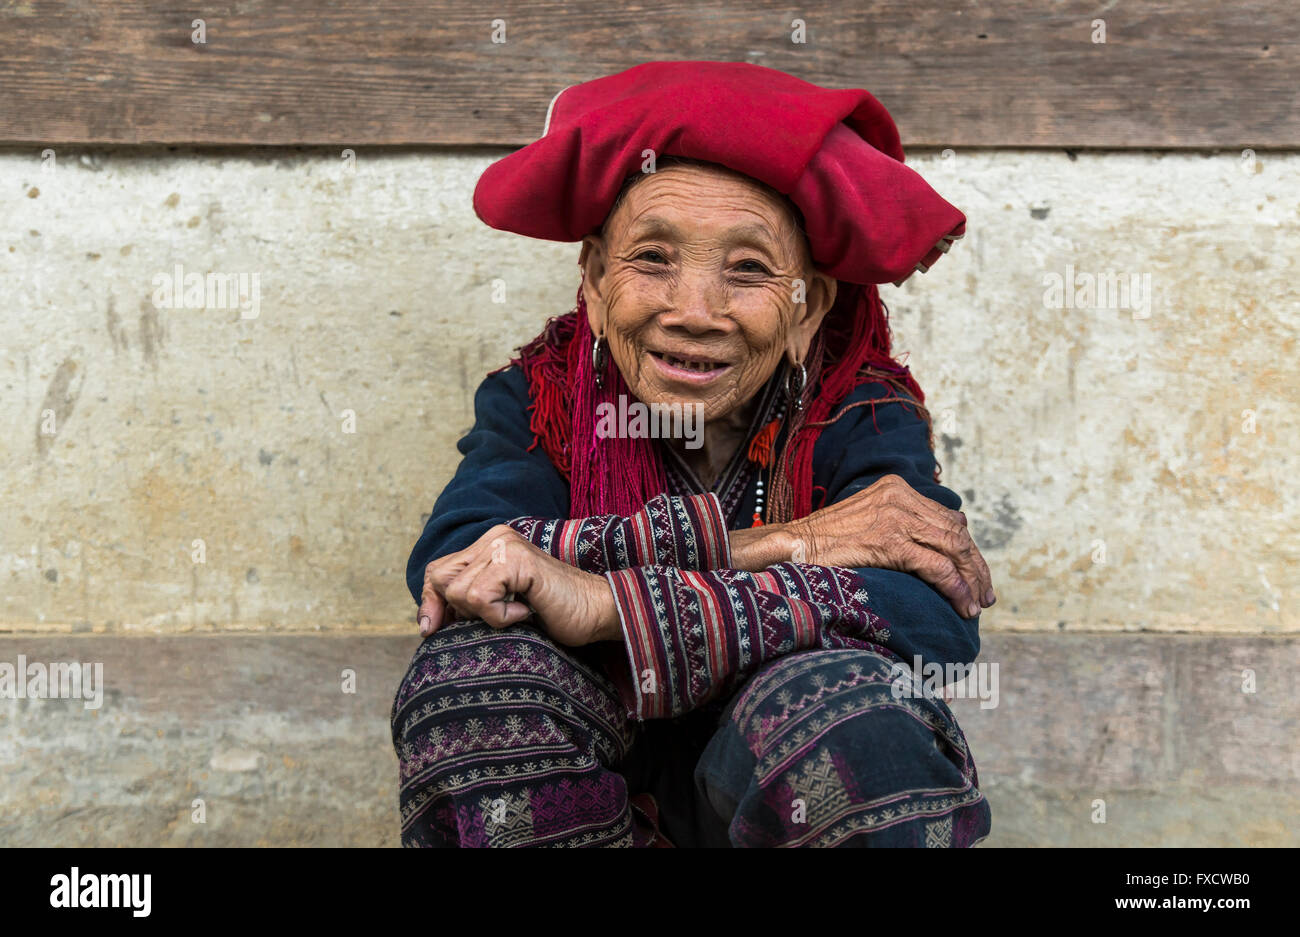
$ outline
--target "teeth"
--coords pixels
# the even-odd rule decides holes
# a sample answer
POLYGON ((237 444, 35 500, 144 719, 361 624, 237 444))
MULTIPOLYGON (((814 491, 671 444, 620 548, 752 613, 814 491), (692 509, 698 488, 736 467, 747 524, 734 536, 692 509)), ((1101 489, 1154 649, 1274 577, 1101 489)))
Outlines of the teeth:
POLYGON ((715 363, 709 362, 694 362, 686 361, 669 356, 665 356, 673 366, 702 373, 714 370, 716 367, 715 363))

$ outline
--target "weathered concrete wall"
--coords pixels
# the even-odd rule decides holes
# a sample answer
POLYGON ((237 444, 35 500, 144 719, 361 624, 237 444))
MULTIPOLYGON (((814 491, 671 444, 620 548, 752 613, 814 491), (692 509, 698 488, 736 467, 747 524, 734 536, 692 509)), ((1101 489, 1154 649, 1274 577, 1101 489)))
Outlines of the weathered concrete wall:
POLYGON ((894 304, 900 348, 912 349, 915 369, 951 425, 938 446, 949 483, 967 496, 974 529, 1000 585, 1003 599, 983 620, 983 627, 1293 632, 1300 628, 1300 496, 1290 481, 1296 469, 1300 368, 1296 342, 1300 327, 1300 161, 1295 156, 1215 155, 959 155, 922 165, 927 176, 969 214, 973 234, 921 282, 908 283, 894 304), (1044 279, 1072 272, 1135 279, 1149 301, 1120 309, 1052 307, 1044 279))
MULTIPOLYGON (((3 525, 0 529, 0 627, 12 630, 177 631, 400 628, 411 612, 401 573, 422 518, 457 460, 453 441, 469 425, 475 384, 548 316, 569 309, 578 280, 575 248, 489 231, 471 215, 472 183, 496 153, 359 153, 353 165, 332 152, 58 151, 51 162, 34 149, 0 153, 0 338, 3 525), (154 276, 194 272, 258 276, 257 318, 233 308, 156 308, 154 276), (505 302, 493 303, 493 280, 503 281, 505 302)), ((983 619, 984 629, 1141 629, 1278 633, 1300 631, 1300 497, 1291 482, 1296 471, 1300 154, 1192 154, 920 153, 913 164, 969 216, 970 234, 931 273, 885 291, 898 336, 936 411, 946 482, 963 493, 1001 597, 983 619), (1068 269, 1150 279, 1150 298, 1125 296, 1137 309, 1059 308, 1045 303, 1045 277, 1068 269)))

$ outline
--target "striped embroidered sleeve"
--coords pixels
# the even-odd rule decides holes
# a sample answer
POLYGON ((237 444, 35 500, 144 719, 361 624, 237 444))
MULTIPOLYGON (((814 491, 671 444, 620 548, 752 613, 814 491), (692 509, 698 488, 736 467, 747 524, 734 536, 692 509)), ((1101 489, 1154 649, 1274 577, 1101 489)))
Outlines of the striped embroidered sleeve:
POLYGON ((602 515, 574 520, 521 517, 509 522, 510 526, 539 548, 572 566, 597 574, 641 566, 669 566, 693 571, 730 567, 731 557, 727 528, 717 496, 711 492, 701 495, 676 496, 660 495, 647 502, 641 510, 629 517, 602 515))
POLYGON ((887 653, 888 624, 872 612, 860 579, 849 569, 783 562, 755 574, 737 570, 692 571, 662 566, 647 566, 607 572, 623 628, 629 673, 615 676, 630 717, 641 720, 674 717, 698 707, 729 690, 767 661, 801 649, 860 647, 887 653))

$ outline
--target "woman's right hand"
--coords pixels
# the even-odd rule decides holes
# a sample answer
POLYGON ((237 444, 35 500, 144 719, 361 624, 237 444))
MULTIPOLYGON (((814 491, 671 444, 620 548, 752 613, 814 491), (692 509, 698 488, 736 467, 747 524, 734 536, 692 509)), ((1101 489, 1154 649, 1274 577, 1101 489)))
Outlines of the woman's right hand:
POLYGON ((861 492, 782 526, 789 554, 795 561, 827 566, 884 568, 915 574, 939 591, 963 618, 972 618, 995 601, 989 569, 969 533, 965 516, 921 495, 898 475, 886 475, 861 492))
POLYGON ((463 618, 479 618, 493 628, 505 628, 536 616, 539 624, 558 643, 575 647, 602 640, 622 640, 621 618, 607 578, 580 570, 542 551, 507 525, 496 525, 465 549, 434 560, 426 566, 422 601, 416 616, 421 635, 427 637, 451 619, 453 612, 463 618))

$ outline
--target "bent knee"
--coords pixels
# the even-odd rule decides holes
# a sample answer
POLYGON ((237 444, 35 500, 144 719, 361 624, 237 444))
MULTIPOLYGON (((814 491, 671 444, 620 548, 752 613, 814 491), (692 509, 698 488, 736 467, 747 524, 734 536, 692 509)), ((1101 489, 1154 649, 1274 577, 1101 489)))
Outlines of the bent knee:
POLYGON ((452 694, 471 694, 485 703, 505 689, 519 690, 530 684, 540 690, 552 689, 553 677, 561 668, 562 651, 530 625, 497 630, 477 620, 451 623, 424 639, 417 649, 399 686, 394 703, 394 716, 414 705, 438 704, 452 694))
POLYGON ((494 750, 512 745, 512 733, 520 725, 572 720, 575 713, 591 713, 608 720, 616 713, 616 699, 606 679, 566 652, 532 624, 495 629, 478 620, 446 626, 424 640, 417 650, 397 692, 392 711, 391 725, 394 744, 400 754, 403 744, 424 743, 439 725, 466 737, 466 744, 494 750), (495 726, 492 732, 479 731, 475 726, 495 726))
POLYGON ((867 650, 847 649, 813 651, 790 655, 766 666, 741 692, 730 717, 757 759, 772 758, 794 738, 813 739, 838 761, 878 761, 887 767, 895 762, 904 774, 920 769, 936 774, 967 773, 969 760, 966 741, 950 710, 941 699, 899 691, 911 671, 892 657, 867 650))

